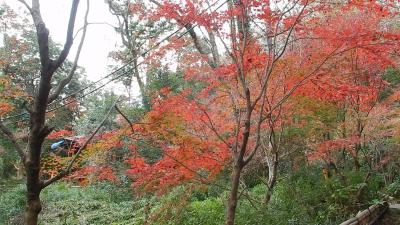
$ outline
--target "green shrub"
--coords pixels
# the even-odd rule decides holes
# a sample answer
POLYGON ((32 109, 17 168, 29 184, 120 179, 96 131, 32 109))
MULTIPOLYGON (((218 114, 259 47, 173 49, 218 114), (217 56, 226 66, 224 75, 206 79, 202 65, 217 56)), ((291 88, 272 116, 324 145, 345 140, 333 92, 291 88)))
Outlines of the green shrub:
POLYGON ((44 190, 42 194, 43 210, 40 218, 41 224, 142 224, 142 216, 137 206, 141 207, 141 205, 134 201, 126 188, 119 188, 113 184, 105 183, 101 183, 93 186, 83 187, 77 187, 70 184, 61 182, 50 186, 44 190))
POLYGON ((398 178, 398 179, 394 181, 394 182, 389 185, 388 186, 385 191, 386 191, 387 194, 391 196, 399 199, 400 197, 400 178, 398 178))
POLYGON ((25 185, 21 184, 20 184, 10 189, 6 189, 7 191, 2 193, 0 196, 0 224, 9 224, 15 216, 20 215, 23 211, 25 207, 25 196, 26 190, 25 185))
POLYGON ((224 204, 222 200, 218 198, 209 198, 203 201, 195 201, 190 204, 185 210, 180 221, 175 224, 184 225, 196 225, 200 224, 205 225, 218 225, 223 224, 224 220, 224 204))

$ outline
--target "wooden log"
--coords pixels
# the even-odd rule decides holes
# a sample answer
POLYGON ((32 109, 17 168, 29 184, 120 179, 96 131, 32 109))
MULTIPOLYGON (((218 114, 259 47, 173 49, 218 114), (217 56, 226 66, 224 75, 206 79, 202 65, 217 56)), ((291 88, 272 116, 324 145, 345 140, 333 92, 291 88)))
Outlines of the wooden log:
POLYGON ((354 217, 340 224, 341 225, 372 225, 386 212, 390 205, 386 202, 381 203, 383 204, 378 204, 370 206, 369 208, 364 210, 360 212, 354 217))

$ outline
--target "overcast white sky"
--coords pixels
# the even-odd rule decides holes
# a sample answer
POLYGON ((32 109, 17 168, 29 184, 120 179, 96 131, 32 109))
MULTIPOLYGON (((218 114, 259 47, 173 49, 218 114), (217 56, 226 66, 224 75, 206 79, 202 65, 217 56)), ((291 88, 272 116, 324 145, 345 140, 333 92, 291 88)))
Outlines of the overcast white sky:
MULTIPOLYGON (((105 75, 109 72, 106 66, 112 64, 112 60, 108 58, 108 53, 118 47, 119 37, 111 26, 101 24, 103 25, 91 25, 89 26, 84 46, 80 56, 79 65, 85 68, 88 76, 88 80, 96 80, 105 75)), ((58 43, 64 44, 66 31, 72 0, 40 0, 42 16, 50 32, 50 36, 58 43)), ((90 7, 89 22, 116 24, 117 22, 115 18, 109 13, 107 5, 104 2, 104 0, 90 0, 90 7)), ((81 0, 80 3, 76 24, 76 30, 83 26, 83 16, 86 9, 86 0, 81 0)), ((16 0, 0 0, 0 2, 8 4, 18 11, 25 9, 23 5, 16 0)), ((77 38, 74 48, 70 51, 69 59, 73 60, 79 40, 79 38, 77 38)), ((29 0, 26 1, 30 4, 29 0)))

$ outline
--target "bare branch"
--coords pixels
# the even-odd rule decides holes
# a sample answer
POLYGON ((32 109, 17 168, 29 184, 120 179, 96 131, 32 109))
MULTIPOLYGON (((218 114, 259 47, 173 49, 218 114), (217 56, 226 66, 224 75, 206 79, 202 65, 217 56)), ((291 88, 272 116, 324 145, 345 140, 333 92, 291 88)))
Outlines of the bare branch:
POLYGON ((17 0, 20 2, 31 12, 32 9, 31 8, 26 2, 25 0, 17 0))
POLYGON ((262 100, 261 109, 259 113, 259 118, 257 122, 256 137, 256 142, 255 146, 251 152, 250 153, 248 157, 244 159, 244 165, 247 165, 252 159, 256 153, 260 145, 261 131, 261 125, 263 121, 263 115, 265 103, 267 101, 267 97, 265 94, 262 100))
MULTIPOLYGON (((119 28, 117 27, 116 27, 113 25, 109 23, 105 22, 87 22, 88 27, 90 25, 106 25, 114 29, 115 30, 119 28)), ((85 29, 85 26, 80 27, 75 33, 74 38, 75 41, 75 39, 79 33, 85 29)))
MULTIPOLYGON (((302 8, 300 12, 297 16, 295 21, 292 25, 288 30, 285 30, 285 32, 288 31, 288 33, 285 39, 285 42, 281 51, 276 57, 275 53, 276 39, 279 34, 277 34, 275 30, 274 38, 272 46, 273 46, 273 54, 274 58, 271 65, 269 60, 264 70, 264 74, 265 80, 264 80, 262 85, 260 94, 256 97, 253 103, 253 107, 256 107, 255 106, 262 97, 268 87, 270 75, 271 75, 274 69, 277 62, 283 55, 286 50, 295 27, 298 23, 302 14, 303 14, 307 6, 308 1, 302 8)), ((281 15, 282 19, 283 15, 292 10, 295 5, 296 5, 298 1, 293 5, 293 6, 281 15)), ((269 40, 272 37, 268 37, 269 40)), ((268 41, 271 42, 271 40, 268 41)))
POLYGON ((116 104, 115 107, 115 108, 120 115, 127 121, 130 126, 132 133, 133 135, 135 132, 135 130, 133 128, 133 124, 128 118, 119 108, 116 104))
POLYGON ((200 107, 198 107, 204 114, 207 118, 208 122, 202 120, 205 125, 212 131, 213 131, 220 141, 221 141, 229 148, 231 148, 231 145, 223 138, 214 125, 211 118, 207 112, 203 109, 200 107))
POLYGON ((39 48, 39 52, 42 70, 44 70, 50 67, 51 65, 49 55, 49 32, 43 20, 41 15, 40 8, 39 0, 32 0, 32 6, 30 12, 37 32, 37 36, 39 48))
POLYGON ((64 43, 64 47, 54 65, 54 68, 58 68, 65 60, 68 54, 73 43, 73 38, 75 22, 77 11, 79 3, 79 0, 74 0, 71 8, 68 26, 65 44, 64 43))
POLYGON ((158 7, 162 7, 162 4, 154 0, 150 0, 150 2, 151 2, 158 6, 158 7))
POLYGON ((84 19, 84 23, 82 36, 79 44, 75 58, 71 69, 67 76, 67 77, 60 81, 60 82, 53 92, 51 94, 49 97, 48 103, 50 103, 54 101, 59 96, 61 92, 65 87, 72 79, 75 73, 80 55, 86 36, 88 24, 88 18, 90 6, 89 4, 89 0, 87 0, 87 7, 84 19))

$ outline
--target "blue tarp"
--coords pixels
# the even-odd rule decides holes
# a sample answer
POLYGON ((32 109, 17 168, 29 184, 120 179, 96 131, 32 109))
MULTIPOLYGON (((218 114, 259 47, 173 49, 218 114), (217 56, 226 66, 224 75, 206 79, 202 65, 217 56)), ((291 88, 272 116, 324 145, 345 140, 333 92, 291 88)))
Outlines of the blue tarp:
POLYGON ((64 140, 61 140, 61 141, 54 143, 51 145, 51 149, 54 150, 61 146, 63 143, 64 145, 64 140))

